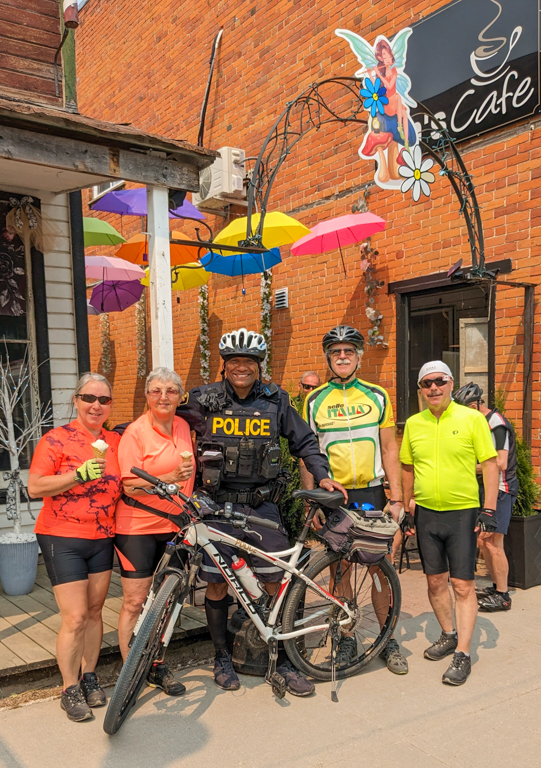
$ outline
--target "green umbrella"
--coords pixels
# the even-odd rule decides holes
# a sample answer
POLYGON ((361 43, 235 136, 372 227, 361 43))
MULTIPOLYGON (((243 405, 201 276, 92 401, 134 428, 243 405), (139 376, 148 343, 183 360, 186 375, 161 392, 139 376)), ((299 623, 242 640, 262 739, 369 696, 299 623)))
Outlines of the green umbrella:
POLYGON ((86 248, 87 246, 110 245, 116 245, 127 242, 118 231, 107 222, 98 218, 92 217, 83 217, 84 244, 86 248))

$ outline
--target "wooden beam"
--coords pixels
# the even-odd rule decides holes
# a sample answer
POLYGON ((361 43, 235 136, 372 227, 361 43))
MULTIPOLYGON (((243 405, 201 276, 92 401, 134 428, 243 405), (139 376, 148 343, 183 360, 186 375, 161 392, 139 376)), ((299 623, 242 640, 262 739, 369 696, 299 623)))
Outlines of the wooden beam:
POLYGON ((7 159, 91 175, 98 175, 112 179, 129 181, 191 191, 199 191, 199 174, 197 166, 142 151, 133 151, 104 146, 82 141, 50 135, 45 137, 40 133, 0 125, 0 158, 7 159))
POLYGON ((163 366, 174 370, 171 275, 168 208, 168 188, 147 185, 147 196, 148 230, 150 234, 149 251, 149 277, 151 313, 152 363, 153 368, 163 366))

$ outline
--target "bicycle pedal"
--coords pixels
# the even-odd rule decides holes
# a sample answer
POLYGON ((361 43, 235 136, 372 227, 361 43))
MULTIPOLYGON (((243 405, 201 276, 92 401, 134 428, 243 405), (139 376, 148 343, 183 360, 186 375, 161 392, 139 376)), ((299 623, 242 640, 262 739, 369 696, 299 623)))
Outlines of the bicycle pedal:
POLYGON ((280 699, 284 699, 287 690, 285 678, 278 672, 274 672, 270 680, 273 692, 276 697, 280 699))

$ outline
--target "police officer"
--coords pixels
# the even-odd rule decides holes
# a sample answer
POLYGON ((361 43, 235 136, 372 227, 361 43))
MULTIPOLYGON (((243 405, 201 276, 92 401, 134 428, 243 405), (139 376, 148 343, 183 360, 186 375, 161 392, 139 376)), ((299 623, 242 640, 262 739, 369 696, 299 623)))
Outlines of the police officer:
MULTIPOLYGON (((319 486, 329 491, 340 489, 347 495, 340 484, 330 479, 328 462, 320 452, 314 433, 292 406, 288 393, 273 383, 265 384, 261 381, 261 364, 266 355, 266 342, 261 334, 241 329, 223 335, 219 344, 219 352, 224 361, 221 382, 193 388, 176 413, 186 419, 197 436, 197 455, 204 489, 219 503, 231 502, 237 511, 281 523, 277 505, 280 493, 280 436, 286 437, 292 454, 303 459, 319 486)), ((209 629, 215 648, 214 678, 217 685, 227 690, 236 690, 241 687, 225 642, 228 616, 227 583, 206 554, 201 569, 201 578, 208 582, 205 605, 209 629)), ((235 535, 250 544, 266 551, 280 551, 290 546, 282 526, 278 532, 262 528, 256 532, 235 531, 235 535)), ((313 684, 301 676, 289 661, 279 658, 277 671, 284 677, 288 692, 304 697, 314 692, 313 684)), ((282 571, 263 560, 251 557, 251 563, 258 578, 272 595, 281 581, 282 571)), ((232 549, 218 545, 222 556, 231 562, 232 549)))

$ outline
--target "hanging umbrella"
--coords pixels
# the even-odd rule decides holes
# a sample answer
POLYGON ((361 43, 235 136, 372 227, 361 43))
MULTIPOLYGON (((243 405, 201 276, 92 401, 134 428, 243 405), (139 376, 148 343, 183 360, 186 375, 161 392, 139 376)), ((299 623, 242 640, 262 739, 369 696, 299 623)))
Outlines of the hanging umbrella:
MULTIPOLYGON (((116 256, 132 263, 138 264, 146 266, 149 262, 148 254, 149 240, 149 236, 142 233, 133 236, 117 250, 116 256)), ((170 243, 170 261, 171 265, 186 264, 194 261, 198 258, 200 247, 194 243, 194 247, 190 246, 180 245, 170 243)), ((181 231, 173 231, 171 234, 174 239, 190 240, 181 231)))
POLYGON ((350 214, 323 221, 313 227, 311 232, 296 242, 291 249, 291 253, 296 256, 315 255, 338 249, 340 250, 344 272, 346 272, 341 248, 360 242, 371 235, 385 228, 385 220, 369 212, 364 213, 350 214))
MULTIPOLYGON (((303 236, 309 234, 310 230, 292 217, 280 212, 271 212, 265 215, 262 238, 264 247, 273 248, 291 244, 303 236)), ((230 222, 213 240, 217 244, 235 246, 241 241, 246 239, 247 217, 241 217, 230 222)), ((253 231, 257 228, 260 218, 260 214, 255 214, 250 218, 253 231)))
MULTIPOLYGON (((210 273, 198 263, 194 262, 171 269, 172 281, 172 290, 183 291, 206 284, 210 278, 210 273)), ((146 277, 140 282, 145 286, 149 285, 148 267, 145 271, 146 277)))
MULTIPOLYGON (((108 212, 124 215, 143 216, 147 216, 147 202, 146 187, 133 189, 123 190, 114 190, 107 193, 91 205, 92 210, 108 212)), ((205 216, 188 200, 185 200, 178 208, 169 211, 169 218, 188 218, 200 220, 204 220, 205 216)))
POLYGON ((84 247, 102 245, 117 245, 126 242, 124 237, 113 227, 107 222, 95 217, 83 217, 84 247))
POLYGON ((231 276, 241 276, 264 272, 282 261, 279 248, 273 248, 265 253, 249 254, 244 253, 224 256, 214 253, 206 253, 201 259, 201 263, 208 272, 231 276))
POLYGON ((144 277, 144 270, 140 267, 124 260, 115 257, 101 256, 85 256, 85 274, 87 279, 108 280, 117 280, 124 281, 139 280, 144 277))
POLYGON ((90 303, 99 313, 106 312, 117 312, 122 311, 134 304, 139 300, 145 287, 137 280, 126 281, 106 280, 95 286, 91 294, 90 303))
POLYGON ((87 300, 87 315, 98 315, 101 313, 96 308, 89 303, 89 300, 87 300))

